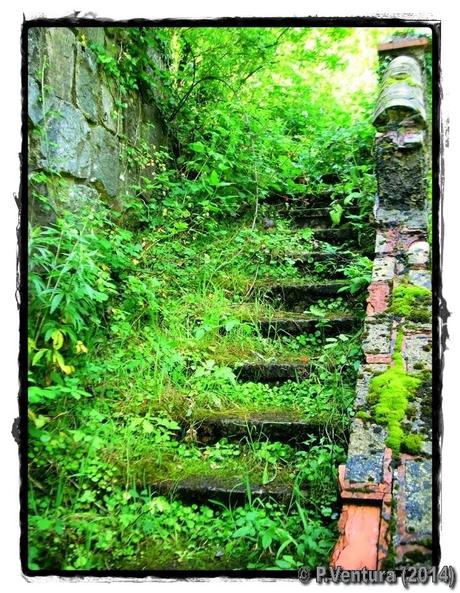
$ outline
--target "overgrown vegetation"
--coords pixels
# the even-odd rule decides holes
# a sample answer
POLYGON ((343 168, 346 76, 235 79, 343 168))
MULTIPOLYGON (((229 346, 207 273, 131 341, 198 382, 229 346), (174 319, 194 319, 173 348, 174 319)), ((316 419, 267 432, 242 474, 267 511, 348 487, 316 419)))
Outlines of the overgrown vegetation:
MULTIPOLYGON (((172 146, 146 155, 143 147, 129 153, 130 167, 154 161, 155 174, 140 179, 119 210, 99 201, 73 209, 64 205, 68 182, 54 171, 37 171, 30 179, 31 208, 36 214, 29 230, 30 569, 198 568, 269 568, 288 569, 325 564, 335 540, 336 467, 343 459, 347 426, 352 410, 355 374, 360 362, 359 331, 326 338, 327 323, 348 306, 349 294, 356 295, 359 312, 371 264, 364 254, 373 240, 368 226, 374 191, 369 110, 373 86, 348 88, 349 72, 366 72, 373 66, 360 57, 364 41, 372 54, 376 33, 343 28, 210 28, 113 29, 112 33, 118 53, 81 38, 117 85, 119 117, 123 117, 129 92, 142 92, 157 104, 168 126, 172 146), (268 410, 289 412, 296 418, 321 422, 325 427, 321 440, 298 452, 279 442, 229 443, 203 446, 194 439, 194 423, 209 414, 233 413, 242 418, 268 410), (251 498, 243 507, 187 504, 158 494, 151 480, 210 473, 244 480, 251 477, 267 484, 275 477, 294 486, 289 505, 251 498), (348 285, 338 297, 321 299, 300 314, 321 321, 315 333, 267 339, 256 323, 262 317, 287 316, 254 288, 275 281, 328 279, 339 267, 348 285), (276 204, 327 190, 331 196, 330 223, 350 227, 356 240, 344 250, 316 240, 310 227, 293 230, 289 217, 279 215, 276 204), (236 361, 301 360, 310 365, 307 379, 272 385, 238 382, 236 361), (338 254, 333 264, 312 259, 300 268, 295 254, 321 250, 338 254), (305 499, 300 492, 305 484, 315 495, 305 499)), ((399 416, 392 425, 392 439, 398 434, 399 416)))

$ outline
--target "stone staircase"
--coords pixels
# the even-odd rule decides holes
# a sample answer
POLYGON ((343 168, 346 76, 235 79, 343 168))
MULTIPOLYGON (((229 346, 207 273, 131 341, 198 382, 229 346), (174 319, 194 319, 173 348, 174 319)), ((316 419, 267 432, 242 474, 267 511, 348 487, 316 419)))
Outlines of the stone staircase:
MULTIPOLYGON (((348 284, 337 267, 338 261, 342 266, 351 260, 351 250, 359 250, 353 230, 345 225, 333 229, 328 205, 333 197, 329 194, 294 200, 287 208, 283 201, 272 200, 270 212, 274 219, 288 221, 293 233, 304 227, 313 228, 314 250, 288 255, 308 280, 275 282, 262 278, 253 287, 250 297, 269 303, 275 313, 269 317, 261 316, 254 321, 254 327, 262 336, 274 341, 299 336, 317 335, 319 345, 329 338, 358 330, 364 316, 364 305, 348 294, 339 291, 348 284), (308 312, 310 305, 334 301, 338 296, 346 302, 345 311, 334 310, 323 319, 308 312), (318 262, 336 264, 333 273, 312 282, 310 273, 318 262), (320 207, 311 207, 318 200, 320 207)), ((243 416, 223 410, 203 416, 183 427, 183 435, 192 435, 193 443, 212 452, 223 441, 238 444, 242 455, 256 441, 285 444, 296 450, 305 450, 326 435, 333 435, 346 448, 348 435, 342 424, 334 427, 334 421, 311 417, 306 418, 292 411, 268 410, 252 411, 243 416)), ((206 475, 149 481, 149 487, 158 494, 176 497, 185 503, 200 504, 222 504, 232 506, 256 499, 268 499, 287 504, 297 495, 306 502, 311 495, 308 484, 297 480, 298 467, 285 467, 281 467, 271 473, 284 475, 265 483, 237 473, 221 478, 210 468, 206 475)), ((279 386, 289 382, 301 384, 310 374, 314 360, 243 360, 232 365, 237 381, 279 386)))

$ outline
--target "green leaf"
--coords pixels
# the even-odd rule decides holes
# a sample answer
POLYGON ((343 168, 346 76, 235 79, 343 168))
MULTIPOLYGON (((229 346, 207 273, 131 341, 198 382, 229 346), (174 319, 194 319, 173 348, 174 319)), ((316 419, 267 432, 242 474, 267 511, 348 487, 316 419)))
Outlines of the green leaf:
POLYGON ((34 404, 41 403, 47 400, 55 400, 58 396, 58 391, 55 386, 43 388, 37 386, 33 386, 28 388, 28 400, 30 404, 34 404))
POLYGON ((341 219, 343 212, 343 208, 339 203, 335 203, 329 212, 333 225, 336 226, 340 224, 341 219))
POLYGON ((210 185, 214 186, 218 186, 220 183, 220 181, 218 173, 214 170, 213 170, 210 175, 208 179, 210 185))
POLYGON ((265 549, 269 548, 273 540, 272 536, 269 532, 265 532, 262 536, 262 545, 263 549, 265 549))
POLYGON ((42 349, 35 353, 35 354, 32 359, 31 364, 33 366, 35 366, 40 361, 44 354, 48 352, 48 349, 42 349))
POLYGON ((57 293, 53 298, 51 302, 50 311, 51 314, 56 310, 63 298, 63 293, 57 293))
POLYGON ((152 433, 154 429, 154 427, 148 420, 144 419, 142 423, 142 427, 145 433, 146 432, 148 434, 152 433))
POLYGON ((236 319, 232 319, 232 320, 227 321, 224 326, 224 328, 226 332, 230 332, 233 328, 239 325, 240 325, 240 321, 236 319))
POLYGON ((233 538, 244 537, 248 535, 254 535, 254 528, 250 525, 243 525, 243 526, 236 530, 232 535, 233 538))
POLYGON ((200 142, 193 142, 188 146, 195 152, 201 154, 205 152, 205 146, 200 142))

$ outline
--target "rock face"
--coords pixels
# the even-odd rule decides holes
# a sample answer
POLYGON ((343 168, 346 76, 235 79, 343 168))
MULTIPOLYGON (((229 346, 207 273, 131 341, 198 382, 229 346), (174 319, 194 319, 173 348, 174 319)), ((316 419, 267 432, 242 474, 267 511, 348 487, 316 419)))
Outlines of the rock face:
POLYGON ((47 61, 41 64, 46 84, 52 89, 55 96, 71 103, 72 95, 73 75, 75 63, 75 36, 71 29, 58 27, 56 28, 50 28, 45 30, 45 45, 44 50, 47 61))
POLYGON ((92 179, 100 181, 104 187, 108 195, 112 196, 116 196, 119 183, 119 156, 120 146, 118 138, 101 126, 98 126, 92 129, 90 141, 94 156, 92 160, 92 164, 91 173, 92 179))
POLYGON ((42 158, 39 164, 41 168, 58 173, 67 173, 79 179, 85 179, 89 176, 91 164, 90 128, 83 114, 70 103, 54 98, 47 104, 45 131, 41 138, 40 151, 42 158))
POLYGON ((97 77, 97 71, 96 58, 92 52, 78 48, 77 53, 75 84, 75 90, 76 102, 78 107, 90 121, 95 122, 98 120, 98 89, 94 82, 97 77))
MULTIPOLYGON (((123 206, 120 197, 129 192, 129 183, 137 180, 141 172, 137 166, 123 162, 122 155, 130 148, 139 148, 138 143, 142 140, 143 150, 152 151, 166 145, 166 130, 157 107, 149 103, 137 93, 132 92, 126 102, 134 107, 127 113, 119 107, 119 92, 114 82, 98 62, 98 51, 119 53, 117 37, 108 38, 103 27, 33 27, 28 32, 28 64, 29 172, 42 171, 49 177, 59 176, 60 193, 59 200, 62 205, 75 206, 75 191, 87 201, 103 199, 123 206), (68 190, 61 190, 66 183, 68 190)), ((39 209, 39 205, 31 201, 31 209, 39 209)))

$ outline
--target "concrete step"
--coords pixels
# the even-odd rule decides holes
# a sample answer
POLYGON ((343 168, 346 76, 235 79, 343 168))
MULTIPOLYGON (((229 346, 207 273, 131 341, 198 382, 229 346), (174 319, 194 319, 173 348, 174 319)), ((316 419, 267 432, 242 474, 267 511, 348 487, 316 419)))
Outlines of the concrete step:
POLYGON ((262 293, 276 304, 282 304, 284 310, 298 312, 307 310, 310 305, 319 299, 332 298, 340 296, 339 290, 347 284, 345 280, 332 280, 334 281, 311 283, 301 283, 303 282, 289 284, 287 283, 273 284, 269 286, 264 290, 262 286, 258 286, 262 293))
POLYGON ((272 413, 253 414, 245 418, 234 416, 213 416, 198 420, 194 426, 199 441, 210 445, 225 437, 231 441, 247 439, 251 441, 261 439, 281 442, 300 447, 309 439, 318 439, 333 427, 329 424, 327 427, 323 422, 317 422, 313 420, 306 420, 301 417, 286 413, 272 413))
POLYGON ((339 313, 335 316, 329 316, 324 318, 301 316, 279 317, 275 317, 268 319, 260 319, 258 324, 261 334, 265 337, 275 338, 281 336, 296 336, 304 334, 312 334, 319 329, 324 337, 329 337, 354 330, 361 322, 359 318, 353 315, 345 313, 339 313))
POLYGON ((213 477, 192 477, 177 481, 167 480, 151 484, 150 488, 159 494, 180 498, 184 503, 209 504, 214 501, 228 505, 242 505, 251 500, 258 498, 266 500, 270 499, 282 503, 289 503, 293 495, 293 487, 288 484, 263 484, 251 481, 245 482, 244 478, 230 479, 221 479, 213 477))
MULTIPOLYGON (((332 228, 333 226, 332 220, 330 214, 330 208, 326 207, 320 208, 302 207, 299 206, 286 209, 286 216, 289 216, 293 221, 297 227, 308 227, 325 229, 326 228, 332 228)), ((350 208, 346 210, 349 213, 358 213, 356 208, 350 208)), ((343 224, 347 221, 342 217, 341 223, 343 224)))
POLYGON ((343 278, 343 273, 342 268, 350 262, 352 257, 349 253, 316 251, 308 252, 286 253, 277 255, 276 259, 282 261, 291 260, 294 266, 300 270, 304 271, 309 274, 323 274, 328 278, 343 278))
POLYGON ((309 368, 307 362, 242 362, 233 368, 238 380, 243 381, 248 381, 262 383, 280 382, 289 380, 300 381, 304 379, 308 376, 309 368))
POLYGON ((314 233, 313 234, 314 239, 336 245, 348 241, 352 241, 357 239, 357 233, 353 229, 345 227, 339 228, 313 229, 314 233))
POLYGON ((289 208, 328 208, 330 205, 333 199, 332 193, 327 191, 319 193, 305 193, 305 194, 293 197, 280 194, 273 194, 265 198, 264 202, 267 204, 289 208))

